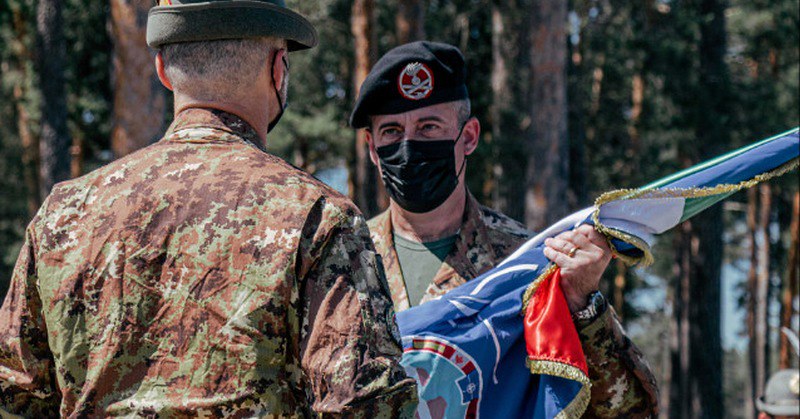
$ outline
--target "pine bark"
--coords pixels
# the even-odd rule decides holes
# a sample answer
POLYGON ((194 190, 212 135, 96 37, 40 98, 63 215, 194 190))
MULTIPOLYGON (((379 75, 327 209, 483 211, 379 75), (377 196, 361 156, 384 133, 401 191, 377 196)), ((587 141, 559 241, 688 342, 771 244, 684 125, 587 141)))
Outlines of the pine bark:
POLYGON ((567 195, 569 167, 569 145, 567 135, 566 60, 567 40, 566 34, 567 12, 567 2, 550 0, 533 2, 531 20, 532 35, 531 50, 531 97, 530 116, 532 123, 532 129, 527 141, 529 153, 526 172, 525 219, 527 226, 535 231, 540 231, 568 213, 567 195))
POLYGON ((22 148, 23 179, 27 192, 26 200, 29 217, 33 217, 41 204, 39 185, 39 138, 31 132, 31 127, 33 123, 28 107, 29 92, 27 88, 29 84, 30 74, 26 67, 26 63, 34 59, 33 55, 28 45, 29 33, 29 26, 25 19, 23 12, 19 7, 11 7, 12 25, 14 31, 16 44, 10 48, 14 53, 14 69, 19 75, 19 82, 15 84, 12 94, 15 104, 17 130, 22 148))
POLYGON ((398 9, 395 21, 397 37, 397 44, 401 45, 409 42, 426 39, 424 24, 425 22, 425 2, 418 0, 398 0, 397 4, 398 9))
MULTIPOLYGON (((781 300, 782 301, 781 326, 791 329, 791 319, 795 312, 793 309, 793 303, 798 297, 800 289, 800 192, 794 192, 791 214, 790 235, 790 245, 789 249, 787 278, 784 282, 781 300)), ((786 336, 781 332, 779 347, 779 369, 787 369, 793 367, 792 360, 797 358, 798 354, 794 353, 786 336)))
POLYGON ((510 1, 492 0, 490 9, 491 25, 491 64, 490 83, 492 95, 487 120, 480 121, 488 134, 483 137, 491 154, 491 160, 483 190, 483 196, 490 197, 491 205, 505 214, 516 220, 524 220, 526 184, 519 179, 524 179, 527 162, 526 144, 519 139, 526 136, 524 125, 528 124, 526 113, 518 110, 529 108, 530 96, 528 89, 528 80, 522 76, 530 66, 528 59, 530 52, 528 45, 530 36, 530 16, 521 15, 520 11, 528 9, 525 0, 514 0, 510 1))
MULTIPOLYGON (((355 158, 351 172, 352 176, 352 197, 357 205, 368 218, 376 214, 389 204, 383 188, 378 186, 379 182, 378 172, 370 160, 368 143, 366 141, 364 130, 357 130, 355 141, 355 158)), ((354 37, 355 61, 354 82, 354 97, 357 97, 363 82, 366 78, 377 57, 377 45, 375 37, 375 0, 355 0, 352 7, 351 22, 351 31, 354 37)))
POLYGON ((111 146, 115 157, 119 158, 155 142, 162 136, 165 130, 166 92, 158 80, 154 64, 154 53, 145 46, 147 14, 150 6, 147 2, 128 0, 111 0, 111 33, 114 46, 113 63, 114 102, 111 146))
MULTIPOLYGON (((683 238, 676 249, 682 290, 680 298, 676 298, 676 314, 682 310, 680 333, 683 345, 678 348, 673 347, 673 366, 670 416, 677 418, 723 418, 721 321, 721 269, 724 250, 722 236, 723 225, 721 205, 717 204, 698 215, 684 227, 683 238)), ((693 164, 720 154, 723 145, 731 141, 725 117, 729 112, 729 82, 724 56, 726 49, 725 4, 718 0, 697 0, 683 4, 687 7, 694 7, 698 13, 700 36, 697 41, 698 79, 696 98, 689 109, 694 122, 695 140, 687 146, 686 162, 693 164)))
POLYGON ((39 195, 42 200, 48 195, 55 184, 68 179, 70 175, 70 140, 67 123, 66 89, 64 71, 66 48, 63 30, 62 0, 40 0, 37 6, 37 56, 36 65, 41 93, 41 130, 39 146, 40 162, 39 178, 39 195))

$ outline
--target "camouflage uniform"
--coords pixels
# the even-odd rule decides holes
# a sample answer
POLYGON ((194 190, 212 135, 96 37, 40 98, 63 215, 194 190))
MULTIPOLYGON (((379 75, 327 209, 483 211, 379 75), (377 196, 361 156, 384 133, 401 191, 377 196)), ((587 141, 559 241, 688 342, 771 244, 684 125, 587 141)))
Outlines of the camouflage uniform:
POLYGON ((238 117, 219 111, 196 109, 181 112, 162 141, 76 180, 57 185, 28 228, 26 240, 12 277, 12 288, 0 312, 0 410, 31 417, 183 416, 309 416, 312 411, 363 416, 411 414, 416 406, 416 386, 396 363, 401 355, 388 290, 362 217, 350 201, 285 162, 262 151, 255 131, 238 117))
MULTIPOLYGON (((658 398, 656 382, 643 355, 627 337, 613 309, 609 308, 605 313, 587 324, 576 324, 589 367, 589 373, 592 383, 592 398, 585 417, 648 417, 656 415, 658 398)), ((469 192, 462 226, 454 247, 438 271, 421 302, 435 298, 494 267, 533 235, 521 224, 496 211, 480 205, 469 192)), ((368 221, 371 236, 382 259, 395 308, 398 312, 409 308, 408 296, 394 245, 390 209, 368 221)))

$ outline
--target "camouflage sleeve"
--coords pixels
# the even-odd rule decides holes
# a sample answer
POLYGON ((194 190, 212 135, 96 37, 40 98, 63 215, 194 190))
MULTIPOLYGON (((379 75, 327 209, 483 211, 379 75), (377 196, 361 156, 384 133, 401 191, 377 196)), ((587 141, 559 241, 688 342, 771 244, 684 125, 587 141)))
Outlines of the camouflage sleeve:
POLYGON ((583 349, 586 355, 591 383, 591 400, 584 417, 615 418, 638 418, 655 417, 658 413, 658 391, 655 379, 646 360, 641 352, 626 335, 613 309, 609 307, 603 314, 587 325, 577 325, 583 349))
POLYGON ((313 398, 312 408, 323 416, 374 417, 412 417, 415 410, 417 399, 415 382, 407 376, 398 362, 402 353, 392 305, 383 271, 377 258, 363 217, 353 210, 341 212, 335 207, 324 205, 320 219, 334 219, 333 228, 321 228, 317 231, 315 247, 319 256, 304 277, 306 281, 303 294, 305 322, 301 345, 302 367, 311 383, 313 398))
POLYGON ((30 226, 26 233, 26 238, 12 275, 10 288, 0 311, 0 417, 8 414, 19 415, 23 417, 58 417, 61 398, 56 383, 53 358, 48 346, 45 322, 42 313, 42 307, 38 293, 35 260, 35 240, 30 226))

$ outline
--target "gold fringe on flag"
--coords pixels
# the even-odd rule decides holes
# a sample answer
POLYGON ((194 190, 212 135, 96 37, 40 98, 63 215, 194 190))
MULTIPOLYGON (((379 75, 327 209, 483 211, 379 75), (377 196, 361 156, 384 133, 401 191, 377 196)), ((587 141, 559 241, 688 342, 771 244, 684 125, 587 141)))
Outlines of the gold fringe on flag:
POLYGON ((599 220, 602 205, 616 201, 639 199, 679 198, 700 198, 729 193, 752 187, 760 183, 782 175, 798 167, 800 160, 796 158, 771 171, 760 174, 750 179, 734 184, 722 184, 711 187, 679 188, 629 189, 614 190, 603 194, 595 201, 595 210, 592 216, 596 230, 606 236, 613 254, 629 266, 638 265, 647 266, 653 263, 654 259, 650 249, 644 240, 624 232, 603 225, 599 220), (617 251, 610 239, 616 238, 632 245, 644 253, 642 257, 627 256, 617 251))

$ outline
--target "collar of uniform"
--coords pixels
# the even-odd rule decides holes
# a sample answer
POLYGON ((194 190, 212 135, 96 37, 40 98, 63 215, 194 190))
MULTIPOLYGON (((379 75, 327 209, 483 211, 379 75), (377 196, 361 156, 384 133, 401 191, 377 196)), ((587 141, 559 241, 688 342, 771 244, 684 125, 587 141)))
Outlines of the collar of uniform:
POLYGON ((391 210, 388 209, 369 221, 371 235, 377 252, 382 258, 386 276, 395 310, 399 312, 410 307, 410 304, 407 291, 394 245, 393 227, 391 220, 391 210))
POLYGON ((486 267, 485 255, 493 254, 490 245, 486 226, 481 213, 480 205, 471 193, 467 190, 466 204, 460 233, 450 253, 432 281, 437 285, 441 285, 446 282, 454 280, 460 284, 466 282, 466 278, 471 279, 478 276, 486 267))
POLYGON ((244 120, 238 116, 221 110, 209 108, 189 108, 178 113, 164 137, 169 137, 173 134, 183 130, 198 128, 206 128, 215 129, 227 132, 246 141, 248 143, 265 152, 265 149, 263 144, 254 128, 244 120))

